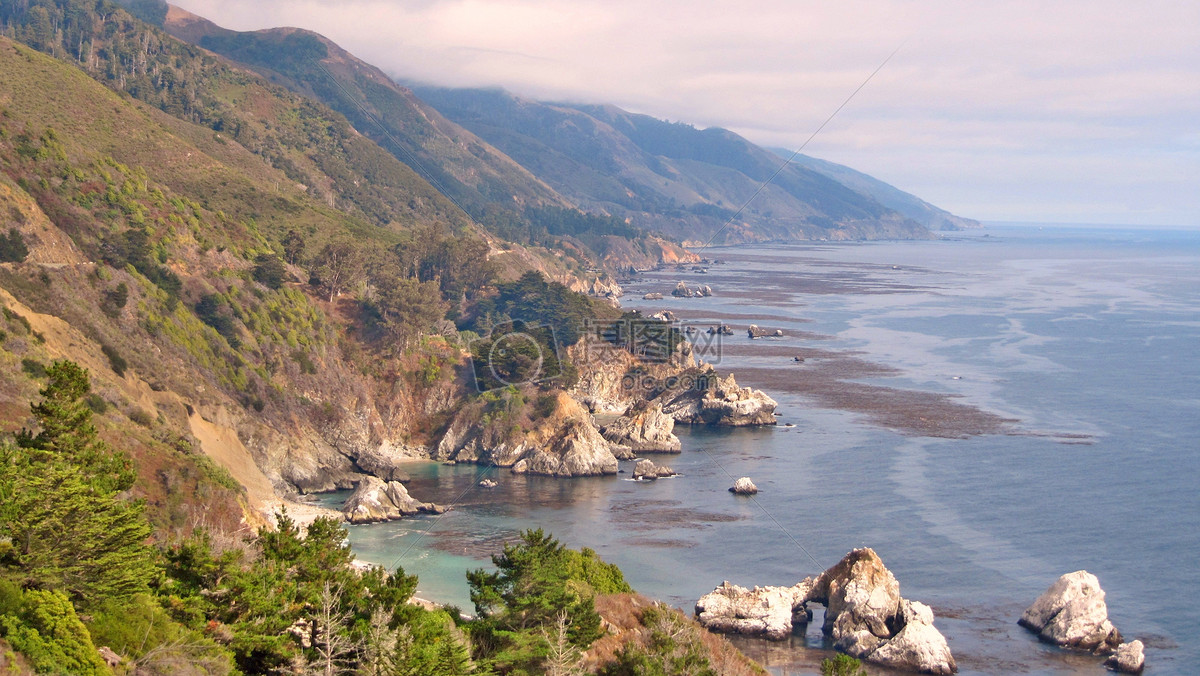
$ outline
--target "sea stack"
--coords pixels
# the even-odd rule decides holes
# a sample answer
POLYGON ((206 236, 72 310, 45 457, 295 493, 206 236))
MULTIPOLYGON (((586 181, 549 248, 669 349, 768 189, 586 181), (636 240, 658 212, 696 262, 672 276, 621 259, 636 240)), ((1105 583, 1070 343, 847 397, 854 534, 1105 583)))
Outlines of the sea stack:
POLYGON ((741 477, 735 481, 734 485, 728 489, 731 492, 738 495, 753 495, 758 493, 758 488, 749 477, 741 477))
POLYGON ((1041 640, 1064 647, 1091 651, 1098 654, 1112 653, 1121 643, 1121 635, 1108 619, 1104 593, 1095 575, 1083 570, 1063 575, 1048 588, 1024 613, 1018 624, 1037 633, 1041 640))

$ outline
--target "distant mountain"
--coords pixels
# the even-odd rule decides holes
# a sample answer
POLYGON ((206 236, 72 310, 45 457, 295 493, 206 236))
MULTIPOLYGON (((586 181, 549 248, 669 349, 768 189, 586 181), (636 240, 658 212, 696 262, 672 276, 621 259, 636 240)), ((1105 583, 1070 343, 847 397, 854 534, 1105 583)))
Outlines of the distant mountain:
POLYGON ((288 28, 236 33, 171 5, 163 20, 163 28, 177 37, 248 66, 272 82, 320 102, 346 116, 355 129, 405 163, 497 237, 520 244, 570 252, 582 248, 607 267, 645 267, 688 255, 677 246, 603 214, 570 216, 576 205, 508 156, 468 130, 451 121, 371 65, 361 61, 320 34, 288 28))
POLYGON ((499 148, 555 189, 586 208, 604 211, 691 243, 733 243, 773 240, 916 238, 931 237, 925 226, 815 170, 789 165, 769 182, 735 219, 734 215, 780 167, 781 159, 732 132, 720 128, 700 129, 627 112, 612 106, 542 103, 493 89, 457 89, 412 85, 414 92, 445 115, 499 148))
MULTIPOLYGON (((319 34, 288 28, 236 33, 171 6, 162 22, 165 29, 178 37, 248 65, 272 81, 319 100, 345 115, 357 129, 405 162, 492 231, 520 241, 514 229, 554 229, 559 208, 579 208, 603 218, 616 217, 630 226, 696 244, 715 236, 721 244, 768 240, 914 238, 931 236, 922 225, 818 172, 789 167, 731 223, 724 225, 779 165, 771 154, 728 131, 693 129, 606 107, 571 107, 529 102, 499 91, 422 89, 416 91, 396 84, 377 68, 358 59, 319 34)), ((611 247, 592 241, 606 260, 612 257, 611 247)), ((615 228, 602 220, 594 224, 603 231, 615 228)))
MULTIPOLYGON (((915 196, 873 177, 845 166, 805 155, 796 155, 793 163, 825 175, 924 225, 934 231, 951 231, 982 227, 978 221, 954 215, 915 196)), ((791 157, 793 151, 773 146, 770 150, 780 157, 786 159, 791 157)))

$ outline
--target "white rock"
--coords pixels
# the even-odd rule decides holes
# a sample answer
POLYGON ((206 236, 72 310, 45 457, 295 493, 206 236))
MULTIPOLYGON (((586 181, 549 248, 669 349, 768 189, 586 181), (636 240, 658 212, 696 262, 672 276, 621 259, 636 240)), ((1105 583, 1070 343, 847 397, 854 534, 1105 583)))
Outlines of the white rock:
POLYGON ((758 489, 749 477, 741 477, 735 481, 734 485, 728 489, 729 491, 739 495, 752 495, 757 493, 758 489))
POLYGON ((793 587, 756 587, 749 589, 733 585, 726 581, 712 592, 703 596, 697 603, 695 609, 697 620, 704 626, 714 631, 755 635, 774 640, 783 640, 791 634, 794 610, 799 604, 798 598, 806 594, 807 588, 793 587))
POLYGON ((922 603, 903 600, 905 624, 897 634, 878 647, 868 658, 872 662, 895 668, 916 670, 925 673, 948 675, 958 670, 945 638, 933 625, 933 614, 931 609, 922 603))
POLYGON ((1144 669, 1145 664, 1143 643, 1138 639, 1128 643, 1121 644, 1116 650, 1115 654, 1109 657, 1105 662, 1105 666, 1121 673, 1140 674, 1144 669))
POLYGON ((1105 595, 1096 577, 1086 571, 1081 570, 1063 575, 1048 588, 1024 613, 1019 624, 1037 633, 1042 640, 1066 647, 1088 650, 1098 653, 1111 653, 1121 642, 1120 633, 1108 619, 1105 595))

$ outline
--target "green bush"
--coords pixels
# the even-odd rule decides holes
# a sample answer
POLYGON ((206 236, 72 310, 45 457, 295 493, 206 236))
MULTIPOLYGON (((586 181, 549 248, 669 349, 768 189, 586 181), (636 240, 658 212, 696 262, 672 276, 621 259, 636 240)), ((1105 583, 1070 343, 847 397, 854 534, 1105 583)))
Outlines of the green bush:
POLYGON ((835 657, 824 659, 821 664, 821 676, 867 676, 867 672, 859 660, 848 655, 839 653, 835 657))
POLYGON ((22 367, 22 371, 32 378, 40 379, 46 376, 46 369, 44 363, 32 358, 26 357, 21 360, 22 367))
POLYGON ((151 427, 155 421, 155 417, 149 412, 143 409, 137 408, 129 412, 129 419, 133 422, 147 428, 151 427))
POLYGON ((128 364, 115 348, 107 344, 101 344, 101 350, 108 360, 112 369, 119 377, 123 377, 128 367, 128 364))
POLYGON ((99 395, 95 393, 90 393, 85 397, 84 401, 88 408, 92 410, 92 412, 98 415, 104 414, 108 408, 108 402, 99 395))
POLYGON ((73 674, 82 676, 111 674, 110 670, 101 659, 87 629, 80 620, 66 595, 56 591, 30 590, 24 592, 18 615, 7 614, 0 616, 0 632, 13 648, 22 654, 39 673, 73 674))
POLYGON ((29 254, 29 250, 21 233, 14 228, 10 228, 7 235, 0 233, 0 262, 23 262, 29 254))

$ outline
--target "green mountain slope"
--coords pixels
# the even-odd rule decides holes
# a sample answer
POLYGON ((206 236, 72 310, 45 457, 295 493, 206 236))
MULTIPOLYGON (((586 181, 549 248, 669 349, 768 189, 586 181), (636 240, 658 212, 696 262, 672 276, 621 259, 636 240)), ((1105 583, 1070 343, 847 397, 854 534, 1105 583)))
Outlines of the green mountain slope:
MULTIPOLYGON (((791 162, 827 176, 926 226, 932 230, 950 231, 982 227, 978 221, 955 215, 880 180, 846 166, 805 155, 797 155, 791 162)), ((780 148, 769 149, 786 160, 792 156, 792 151, 780 148)))
POLYGON ((780 159, 725 129, 699 129, 630 113, 611 106, 583 106, 543 103, 524 99, 499 90, 456 89, 416 86, 414 91, 445 114, 521 162, 563 194, 591 208, 603 210, 696 244, 716 235, 716 243, 790 239, 928 238, 925 227, 824 175, 799 167, 787 167, 734 219, 734 214, 779 167, 780 159))

